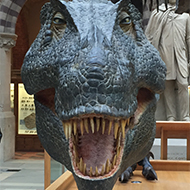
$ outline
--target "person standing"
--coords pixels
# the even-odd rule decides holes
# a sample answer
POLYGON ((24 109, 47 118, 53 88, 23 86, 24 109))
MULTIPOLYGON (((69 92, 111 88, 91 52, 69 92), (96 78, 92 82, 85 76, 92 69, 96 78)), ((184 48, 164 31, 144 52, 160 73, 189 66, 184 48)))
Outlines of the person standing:
POLYGON ((152 13, 147 27, 145 33, 148 39, 157 49, 160 53, 161 57, 165 63, 167 68, 167 72, 165 85, 165 89, 163 94, 165 103, 166 119, 169 121, 175 121, 177 117, 176 102, 174 90, 177 86, 177 93, 179 105, 180 120, 185 121, 189 121, 189 106, 188 83, 188 75, 189 77, 188 68, 188 64, 190 64, 190 17, 188 13, 179 14, 175 13, 176 7, 176 0, 169 0, 168 10, 163 3, 159 8, 159 11, 155 10, 152 13))

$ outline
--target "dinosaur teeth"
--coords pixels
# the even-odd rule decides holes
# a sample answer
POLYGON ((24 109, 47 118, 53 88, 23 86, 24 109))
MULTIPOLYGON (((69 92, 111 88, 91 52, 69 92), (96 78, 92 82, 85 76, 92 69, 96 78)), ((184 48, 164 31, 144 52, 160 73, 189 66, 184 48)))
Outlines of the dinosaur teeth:
POLYGON ((99 175, 98 169, 96 165, 95 173, 96 177, 99 175))
MULTIPOLYGON (((82 158, 80 158, 79 162, 78 160, 77 166, 80 171, 83 175, 89 175, 91 177, 96 176, 94 177, 103 176, 105 174, 109 173, 112 169, 114 166, 114 164, 111 164, 110 160, 108 159, 107 159, 106 163, 106 167, 103 163, 102 168, 99 169, 101 170, 100 172, 97 166, 94 169, 94 171, 92 165, 88 171, 87 172, 86 165, 85 163, 84 163, 82 158)), ((116 161, 115 162, 116 164, 116 161)))
POLYGON ((133 126, 133 123, 134 117, 126 119, 111 118, 109 119, 101 117, 87 117, 85 118, 78 118, 62 122, 65 135, 65 137, 68 141, 69 138, 72 143, 70 145, 74 163, 74 166, 79 169, 78 170, 82 174, 86 176, 95 177, 97 177, 105 175, 109 173, 117 168, 116 165, 118 164, 118 160, 121 159, 121 152, 123 145, 123 140, 125 137, 125 135, 129 129, 133 126), (110 135, 113 137, 114 143, 113 155, 111 159, 107 159, 103 164, 99 166, 95 166, 95 163, 90 166, 84 160, 87 158, 83 158, 83 155, 79 152, 79 147, 82 139, 87 137, 85 136, 90 134, 92 139, 94 134, 95 135, 100 135, 100 133, 106 138, 110 135))
POLYGON ((75 136, 77 133, 77 121, 75 120, 73 120, 74 133, 75 136))
POLYGON ((100 126, 100 118, 96 118, 97 131, 98 133, 100 126))
POLYGON ((122 133, 118 132, 117 143, 117 147, 118 149, 121 145, 121 134, 122 133))
POLYGON ((80 122, 80 127, 81 133, 83 136, 84 132, 84 128, 83 119, 81 119, 80 122))
POLYGON ((91 130, 93 134, 94 132, 94 127, 95 129, 94 122, 93 118, 90 118, 91 130))
POLYGON ((110 135, 112 127, 113 121, 111 119, 109 123, 108 135, 110 135))
POLYGON ((86 172, 86 164, 84 162, 83 171, 84 176, 86 172))
POLYGON ((72 122, 67 122, 68 130, 68 136, 70 139, 72 132, 72 122))
POLYGON ((105 119, 103 117, 102 122, 102 134, 106 133, 105 132, 105 119))
POLYGON ((72 123, 70 122, 63 122, 63 125, 65 136, 67 139, 71 137, 72 129, 72 123))
POLYGON ((116 120, 115 124, 114 133, 115 140, 117 138, 118 128, 119 128, 119 124, 116 120))
POLYGON ((77 126, 79 126, 80 131, 81 135, 84 135, 84 132, 89 133, 90 133, 89 127, 89 125, 91 129, 91 133, 94 134, 96 130, 97 132, 101 129, 102 134, 105 134, 105 131, 107 131, 106 134, 110 135, 113 127, 114 133, 114 138, 117 139, 119 129, 121 129, 122 136, 123 140, 125 138, 126 128, 130 128, 130 130, 133 126, 132 122, 131 121, 135 120, 132 118, 124 119, 120 120, 116 119, 115 121, 111 119, 109 120, 107 120, 103 118, 96 118, 92 117, 90 118, 86 118, 78 120, 76 119, 71 120, 67 121, 63 121, 63 126, 66 139, 68 139, 71 137, 71 133, 73 133, 75 136, 77 133, 77 126), (108 128, 107 130, 105 129, 108 128))
POLYGON ((83 171, 83 164, 84 166, 82 158, 80 158, 79 168, 82 173, 83 171))
POLYGON ((80 160, 77 164, 77 166, 81 173, 83 173, 84 176, 86 173, 86 164, 84 163, 82 158, 80 158, 80 160))
POLYGON ((84 119, 84 125, 87 133, 89 133, 88 124, 88 119, 84 119))
POLYGON ((90 167, 90 171, 89 175, 92 176, 93 175, 92 170, 93 172, 92 167, 90 167))
POLYGON ((117 157, 120 155, 121 147, 118 147, 117 150, 117 157))
POLYGON ((105 166, 104 165, 102 166, 101 175, 104 175, 105 171, 105 166))
POLYGON ((115 155, 113 161, 113 166, 116 165, 117 155, 115 155))
POLYGON ((110 166, 110 162, 108 158, 106 162, 106 168, 105 166, 106 173, 109 173, 110 166))
POLYGON ((122 134, 123 138, 125 138, 125 127, 128 120, 121 120, 122 134))

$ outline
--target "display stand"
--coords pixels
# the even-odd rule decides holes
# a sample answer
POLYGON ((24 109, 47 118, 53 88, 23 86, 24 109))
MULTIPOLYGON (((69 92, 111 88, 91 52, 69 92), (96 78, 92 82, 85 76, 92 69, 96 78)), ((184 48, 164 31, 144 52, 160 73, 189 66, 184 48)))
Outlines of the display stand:
MULTIPOLYGON (((189 190, 190 186, 190 145, 190 122, 166 122, 160 121, 156 123, 157 128, 156 131, 156 138, 161 138, 161 160, 151 160, 151 163, 156 172, 158 176, 158 181, 154 180, 155 181, 149 181, 145 179, 142 175, 142 167, 138 166, 129 182, 125 184, 121 184, 118 180, 113 189, 114 190, 121 190, 125 189, 132 190, 138 190, 143 189, 150 190, 154 189, 155 190, 165 189, 167 190, 174 189, 178 189, 189 190), (167 138, 178 138, 183 139, 183 138, 187 139, 187 161, 180 161, 162 160, 167 158, 167 138)), ((72 172, 67 171, 49 186, 50 180, 48 184, 47 182, 49 174, 45 174, 46 178, 45 179, 45 185, 46 183, 45 190, 77 190, 77 187, 73 177, 72 172)), ((47 167, 45 173, 48 172, 47 167)), ((46 157, 47 160, 51 158, 46 157)), ((46 165, 48 161, 45 160, 46 165)), ((48 173, 51 173, 50 169, 48 173)))
MULTIPOLYGON (((138 167, 131 179, 130 179, 128 183, 124 184, 117 181, 113 189, 114 190, 121 190, 125 189, 132 190, 139 190, 143 189, 150 190, 154 189, 155 190, 166 189, 164 190, 178 189, 189 190, 190 184, 190 161, 169 161, 161 160, 159 161, 151 161, 151 163, 156 171, 158 176, 158 180, 150 181, 146 180, 142 175, 142 168, 138 167)), ((61 176, 53 183, 45 190, 77 190, 77 187, 72 174, 71 172, 67 171, 61 176)))

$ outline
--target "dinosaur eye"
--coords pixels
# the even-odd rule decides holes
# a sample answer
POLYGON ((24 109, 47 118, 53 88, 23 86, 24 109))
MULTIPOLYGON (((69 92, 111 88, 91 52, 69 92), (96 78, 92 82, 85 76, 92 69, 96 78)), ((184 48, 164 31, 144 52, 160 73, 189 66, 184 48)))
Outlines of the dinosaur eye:
POLYGON ((120 24, 124 24, 128 25, 131 24, 131 18, 128 16, 126 17, 120 21, 120 24))
POLYGON ((52 22, 52 24, 51 28, 53 35, 53 39, 58 40, 62 38, 65 32, 67 25, 67 23, 63 15, 59 12, 57 12, 54 16, 52 22))
POLYGON ((120 13, 118 18, 119 24, 124 33, 131 36, 131 35, 134 36, 133 33, 134 33, 133 29, 133 25, 130 15, 125 11, 121 11, 121 13, 120 13))
POLYGON ((58 12, 59 13, 56 13, 53 19, 53 23, 57 25, 62 25, 66 24, 66 22, 62 14, 58 12))

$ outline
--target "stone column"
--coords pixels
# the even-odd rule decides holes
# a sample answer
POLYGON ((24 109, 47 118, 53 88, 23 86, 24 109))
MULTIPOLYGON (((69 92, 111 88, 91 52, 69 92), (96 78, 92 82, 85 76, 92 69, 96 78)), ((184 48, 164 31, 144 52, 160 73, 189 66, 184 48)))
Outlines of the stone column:
POLYGON ((10 92, 11 72, 11 48, 15 46, 17 35, 13 34, 4 33, 0 33, 0 128, 3 135, 0 145, 0 163, 10 159, 14 157, 15 151, 15 119, 14 115, 11 110, 10 105, 10 92))

